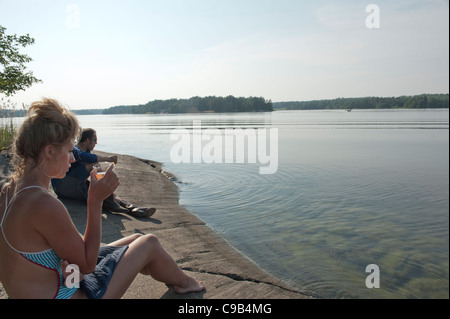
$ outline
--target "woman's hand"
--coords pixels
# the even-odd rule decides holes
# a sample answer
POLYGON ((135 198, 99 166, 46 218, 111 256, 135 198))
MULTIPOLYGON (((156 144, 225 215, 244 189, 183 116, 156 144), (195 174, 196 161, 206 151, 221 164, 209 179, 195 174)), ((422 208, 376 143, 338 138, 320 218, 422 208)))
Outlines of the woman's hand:
POLYGON ((88 199, 92 199, 103 202, 107 198, 114 192, 120 183, 118 178, 114 171, 115 164, 111 164, 104 176, 99 181, 96 176, 97 171, 95 167, 90 174, 91 180, 88 193, 88 199))

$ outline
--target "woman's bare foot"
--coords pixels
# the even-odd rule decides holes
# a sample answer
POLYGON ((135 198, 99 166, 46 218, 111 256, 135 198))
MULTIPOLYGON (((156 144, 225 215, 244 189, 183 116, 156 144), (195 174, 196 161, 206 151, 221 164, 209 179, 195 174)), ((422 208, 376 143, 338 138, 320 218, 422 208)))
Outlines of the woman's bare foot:
POLYGON ((198 281, 194 278, 189 276, 188 277, 184 286, 175 286, 174 288, 177 293, 181 294, 191 292, 198 292, 203 290, 206 289, 202 281, 198 281))

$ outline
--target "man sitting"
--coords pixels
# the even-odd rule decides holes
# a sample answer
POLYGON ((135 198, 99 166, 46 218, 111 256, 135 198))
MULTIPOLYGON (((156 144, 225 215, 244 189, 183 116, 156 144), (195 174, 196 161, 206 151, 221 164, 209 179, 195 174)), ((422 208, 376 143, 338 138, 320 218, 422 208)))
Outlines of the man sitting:
MULTIPOLYGON (((91 153, 97 143, 97 135, 95 130, 91 128, 83 130, 81 135, 78 140, 78 144, 74 147, 73 152, 75 160, 64 179, 52 179, 52 185, 54 190, 58 197, 62 199, 66 198, 80 201, 87 202, 88 191, 89 187, 89 182, 88 178, 93 167, 96 163, 105 161, 110 162, 117 163, 117 156, 104 157, 91 153)), ((139 208, 132 205, 113 194, 103 202, 103 210, 108 212, 127 213, 136 217, 150 217, 156 212, 155 208, 139 208)))

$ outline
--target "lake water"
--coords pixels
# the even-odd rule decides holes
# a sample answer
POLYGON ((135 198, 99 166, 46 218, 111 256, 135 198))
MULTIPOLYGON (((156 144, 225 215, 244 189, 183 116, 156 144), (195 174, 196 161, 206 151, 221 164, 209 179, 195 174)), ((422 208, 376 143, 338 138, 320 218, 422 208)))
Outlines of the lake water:
MULTIPOLYGON (((151 115, 105 115, 79 116, 82 126, 96 128, 99 137, 97 149, 105 151, 132 155, 163 162, 166 169, 179 176, 180 203, 203 220, 235 247, 265 270, 306 294, 324 298, 449 298, 449 115, 448 110, 330 110, 326 111, 279 111, 267 113, 151 115), (202 158, 201 163, 174 163, 173 150, 177 143, 174 129, 184 129, 191 137, 199 133, 215 133, 210 137, 203 135, 202 148, 216 137, 223 141, 231 133, 266 131, 268 139, 273 128, 277 129, 277 171, 273 174, 260 174, 259 168, 267 165, 258 160, 252 164, 247 157, 242 164, 235 158, 223 155, 224 160, 233 163, 207 164, 208 157, 202 158), (376 264, 379 271, 366 271, 366 266, 376 264), (375 280, 378 273, 379 288, 368 288, 375 280)), ((191 157, 196 150, 191 139, 191 157)), ((267 154, 271 151, 267 142, 267 154)))

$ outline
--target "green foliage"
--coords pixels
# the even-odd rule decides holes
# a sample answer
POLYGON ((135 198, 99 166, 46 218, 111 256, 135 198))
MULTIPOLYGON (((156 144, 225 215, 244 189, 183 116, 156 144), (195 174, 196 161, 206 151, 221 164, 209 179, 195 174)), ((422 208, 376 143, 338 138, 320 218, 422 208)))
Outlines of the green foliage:
POLYGON ((71 110, 74 114, 79 115, 92 115, 103 114, 104 109, 83 109, 81 110, 71 110))
MULTIPOLYGON (((25 90, 34 84, 42 81, 33 76, 32 72, 27 70, 26 64, 33 60, 27 55, 19 53, 19 47, 23 48, 33 44, 35 40, 28 35, 20 36, 6 34, 6 28, 0 25, 0 94, 10 96, 21 90, 25 90)), ((9 123, 1 119, 0 126, 0 151, 9 147, 14 139, 15 129, 13 121, 13 116, 23 116, 26 111, 24 105, 22 110, 16 110, 15 104, 8 100, 6 102, 2 96, 0 103, 0 118, 9 117, 10 119, 9 123)))
POLYGON ((7 148, 11 145, 14 138, 15 130, 12 119, 10 119, 10 124, 3 125, 2 126, 0 122, 0 150, 3 150, 7 148))
POLYGON ((24 116, 27 111, 27 106, 24 104, 22 104, 22 108, 20 111, 17 107, 17 103, 5 98, 6 97, 1 97, 0 100, 0 150, 8 149, 12 143, 14 139, 16 128, 13 121, 13 117, 17 117, 24 116), (6 119, 9 118, 9 121, 6 119))
POLYGON ((151 101, 144 105, 115 106, 104 110, 103 114, 124 114, 122 113, 133 114, 160 113, 186 113, 209 112, 223 113, 226 112, 256 112, 254 111, 268 112, 273 111, 272 103, 270 100, 266 101, 263 97, 251 97, 247 98, 241 97, 237 98, 233 96, 221 97, 210 96, 208 97, 200 97, 196 96, 189 99, 181 99, 159 100, 151 101))
POLYGON ((329 100, 321 100, 298 102, 277 102, 273 103, 274 109, 302 110, 335 109, 378 109, 401 108, 449 108, 449 94, 423 94, 421 95, 412 96, 390 97, 385 98, 379 97, 347 98, 341 98, 329 100))
POLYGON ((180 99, 156 100, 140 105, 129 105, 115 106, 104 110, 102 114, 115 114, 180 113, 213 112, 217 113, 232 112, 253 112, 258 111, 269 112, 275 109, 302 110, 345 109, 369 109, 412 108, 449 108, 449 94, 424 94, 413 96, 389 97, 388 98, 376 97, 350 98, 341 98, 330 100, 321 100, 300 102, 296 101, 292 102, 272 102, 261 97, 237 98, 233 96, 221 97, 212 96, 206 97, 193 97, 189 99, 180 99))
POLYGON ((0 68, 0 93, 10 96, 18 91, 27 89, 33 85, 31 84, 42 82, 42 81, 33 76, 33 72, 27 70, 25 64, 31 62, 32 60, 28 55, 19 53, 19 47, 25 47, 34 44, 34 39, 29 36, 28 34, 23 36, 12 35, 8 35, 5 33, 6 29, 0 25, 0 68))

